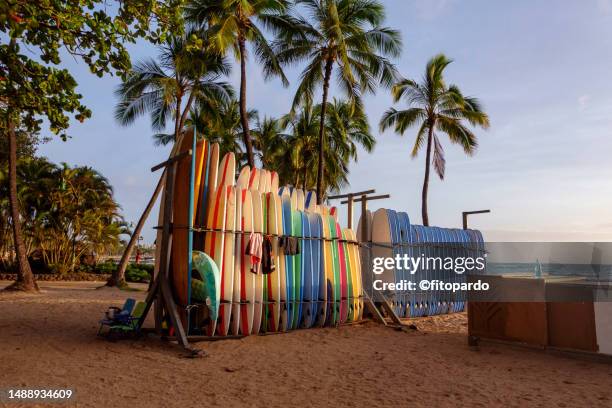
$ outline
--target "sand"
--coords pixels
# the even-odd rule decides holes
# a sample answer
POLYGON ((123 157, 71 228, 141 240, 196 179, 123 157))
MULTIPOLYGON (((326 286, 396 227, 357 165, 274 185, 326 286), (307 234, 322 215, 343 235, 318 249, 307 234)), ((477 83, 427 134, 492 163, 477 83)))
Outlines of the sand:
POLYGON ((0 293, 0 388, 16 387, 55 388, 70 387, 77 390, 71 406, 134 407, 250 406, 261 407, 318 406, 356 407, 457 406, 597 406, 612 407, 612 365, 579 360, 501 345, 483 344, 478 351, 470 350, 466 342, 466 316, 462 314, 413 320, 419 331, 398 331, 371 323, 334 329, 300 330, 281 335, 253 336, 244 339, 196 344, 210 354, 204 359, 182 359, 179 347, 162 342, 154 337, 113 343, 96 337, 97 323, 109 304, 120 306, 127 295, 142 299, 145 292, 128 293, 112 289, 95 290, 96 283, 61 283, 41 282, 42 293, 38 295, 0 293))

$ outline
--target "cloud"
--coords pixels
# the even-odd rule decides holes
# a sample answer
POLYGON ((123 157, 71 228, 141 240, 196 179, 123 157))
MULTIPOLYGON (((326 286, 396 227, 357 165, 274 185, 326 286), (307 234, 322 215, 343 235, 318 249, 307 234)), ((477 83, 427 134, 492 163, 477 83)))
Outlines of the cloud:
POLYGON ((435 18, 447 12, 457 0, 414 0, 413 3, 418 17, 423 19, 430 20, 435 18))
POLYGON ((591 97, 590 95, 581 95, 577 100, 579 106, 581 110, 585 109, 588 105, 590 101, 591 97))
POLYGON ((612 12, 612 0, 597 0, 597 4, 599 11, 600 11, 607 14, 612 12))

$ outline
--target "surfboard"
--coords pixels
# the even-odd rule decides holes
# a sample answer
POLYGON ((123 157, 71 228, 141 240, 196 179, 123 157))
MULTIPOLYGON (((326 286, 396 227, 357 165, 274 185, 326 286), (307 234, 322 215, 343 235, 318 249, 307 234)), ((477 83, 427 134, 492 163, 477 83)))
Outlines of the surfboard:
MULTIPOLYGON (((251 333, 254 334, 258 334, 261 328, 263 308, 263 276, 260 270, 257 274, 253 273, 255 280, 254 307, 253 322, 251 333)), ((253 232, 261 234, 263 233, 263 220, 262 193, 257 190, 251 190, 252 196, 253 220, 253 232)), ((261 265, 259 264, 251 266, 258 270, 260 269, 261 265)))
POLYGON ((332 325, 335 320, 335 294, 334 287, 335 283, 334 270, 333 247, 331 238, 330 226, 327 213, 319 214, 321 222, 324 240, 323 247, 323 260, 325 272, 325 279, 322 283, 322 287, 319 293, 323 292, 322 296, 325 300, 324 307, 321 308, 321 313, 323 320, 321 325, 332 325))
MULTIPOLYGON (((286 256, 283 249, 280 246, 279 237, 276 241, 278 257, 277 269, 279 276, 280 287, 279 294, 280 312, 278 329, 285 332, 288 328, 288 293, 286 263, 286 256)), ((278 235, 284 235, 283 222, 283 204, 279 195, 275 193, 278 190, 274 190, 271 194, 273 196, 276 203, 277 213, 276 212, 278 235)))
POLYGON ((341 314, 342 297, 341 286, 342 286, 338 239, 335 226, 336 225, 335 218, 331 215, 327 215, 327 223, 330 231, 332 263, 333 273, 333 295, 332 316, 333 318, 331 324, 336 325, 340 324, 341 314))
POLYGON ((339 307, 340 317, 340 323, 347 323, 349 309, 348 278, 349 272, 347 268, 346 247, 343 241, 342 229, 336 220, 334 224, 335 229, 336 245, 338 253, 339 274, 340 290, 340 303, 339 307))
MULTIPOLYGON (((293 319, 295 303, 295 299, 294 292, 295 288, 294 277, 294 267, 293 256, 287 255, 285 253, 285 265, 286 287, 287 293, 286 297, 287 313, 287 329, 291 329, 293 326, 293 319)), ((292 236, 292 217, 290 191, 287 187, 285 187, 281 189, 283 227, 283 234, 286 236, 292 236)))
POLYGON ((241 249, 242 243, 242 194, 243 190, 248 188, 248 184, 250 176, 250 166, 244 166, 240 171, 236 183, 236 219, 235 228, 236 232, 234 239, 234 280, 232 298, 232 309, 230 321, 232 335, 238 335, 240 331, 241 287, 241 270, 244 253, 241 249))
MULTIPOLYGON (((400 255, 400 245, 399 238, 400 232, 398 219, 396 211, 389 209, 387 211, 388 220, 390 227, 392 251, 392 255, 395 259, 396 255, 400 255)), ((401 302, 401 296, 398 290, 396 288, 392 293, 389 299, 393 308, 395 313, 399 315, 402 307, 401 302)), ((399 284, 403 278, 403 269, 394 268, 394 279, 396 284, 399 284)))
MULTIPOLYGON (((398 216, 400 223, 400 234, 401 252, 402 256, 412 257, 411 248, 411 241, 410 222, 408 214, 404 212, 399 212, 398 216)), ((410 317, 411 300, 409 291, 403 291, 402 296, 402 306, 401 317, 410 317)), ((407 270, 404 274, 404 278, 412 282, 414 276, 407 270)))
POLYGON ((354 320, 361 320, 363 312, 363 299, 362 294, 363 290, 361 265, 358 241, 353 230, 349 229, 346 229, 347 238, 353 242, 349 243, 351 266, 351 270, 353 277, 353 292, 354 314, 354 320))
MULTIPOLYGON (((183 134, 181 134, 173 146, 169 155, 169 159, 173 158, 179 152, 182 142, 183 138, 183 134)), ((164 203, 166 195, 167 171, 164 171, 162 176, 164 185, 160 195, 160 203, 164 203)), ((158 215, 158 226, 163 226, 164 222, 164 209, 162 204, 158 215)), ((161 259, 161 245, 156 245, 155 254, 155 259, 161 259)), ((157 230, 156 238, 156 242, 160 243, 162 239, 163 233, 161 228, 157 230)), ((154 268, 154 277, 156 277, 159 271, 161 265, 156 261, 154 268)), ((171 262, 171 256, 171 252, 168 252, 169 256, 169 262, 171 262)), ((168 249, 170 251, 171 251, 171 241, 168 249)))
MULTIPOLYGON (((303 240, 299 240, 298 243, 300 250, 298 254, 292 256, 293 266, 293 297, 294 303, 293 310, 292 329, 299 329, 302 315, 302 306, 304 283, 304 276, 302 272, 302 260, 303 240)), ((292 236, 300 238, 302 235, 302 221, 301 212, 296 209, 297 203, 297 197, 296 190, 293 191, 291 203, 291 222, 292 224, 291 228, 292 236)))
POLYGON ((309 271, 310 277, 311 289, 304 292, 308 294, 309 303, 304 318, 304 326, 308 328, 316 324, 319 316, 319 311, 321 298, 320 289, 320 283, 324 278, 324 268, 322 263, 321 252, 322 244, 319 218, 317 213, 307 212, 305 214, 309 235, 312 239, 309 242, 311 257, 310 255, 311 265, 309 271))
POLYGON ((225 336, 229 333, 233 298, 235 258, 235 234, 233 233, 236 229, 236 187, 225 185, 221 188, 225 188, 227 196, 226 201, 226 211, 225 234, 223 251, 224 255, 223 265, 221 273, 221 300, 218 329, 220 335, 225 336))
POLYGON ((275 266, 275 270, 265 276, 266 288, 267 322, 266 327, 268 331, 275 332, 279 330, 279 326, 281 310, 281 278, 279 248, 279 227, 280 227, 278 214, 280 209, 279 206, 278 194, 271 192, 267 192, 265 196, 266 203, 267 227, 266 234, 270 234, 270 238, 272 249, 272 261, 275 266))
POLYGON ((276 171, 272 171, 271 174, 271 184, 270 191, 276 193, 278 192, 279 188, 279 176, 277 172, 276 171))
POLYGON ((202 193, 202 180, 206 175, 205 170, 206 170, 205 166, 207 161, 207 155, 208 145, 206 140, 204 139, 197 141, 194 172, 194 196, 193 201, 194 205, 193 218, 193 223, 197 225, 197 217, 199 210, 198 205, 200 202, 200 196, 202 193))
POLYGON ((209 212, 212 210, 215 197, 212 191, 217 189, 217 178, 219 167, 220 154, 219 151, 219 146, 216 142, 210 146, 209 168, 207 180, 208 193, 207 202, 204 209, 203 214, 207 222, 209 212))
POLYGON ((251 169, 248 187, 252 190, 258 190, 259 188, 261 174, 261 170, 256 168, 252 168, 254 169, 251 169))
POLYGON ((248 188, 250 177, 251 171, 249 166, 247 165, 242 168, 239 173, 238 177, 236 181, 236 186, 240 188, 248 188))
POLYGON ((349 247, 348 238, 347 232, 343 229, 341 229, 342 245, 344 250, 346 270, 347 294, 347 315, 346 322, 351 322, 355 320, 355 315, 353 285, 353 280, 354 278, 352 269, 354 266, 351 261, 351 255, 349 247))
POLYGON ((214 320, 218 318, 220 299, 216 297, 217 293, 217 288, 220 284, 220 273, 213 259, 203 252, 199 251, 193 251, 192 258, 193 269, 198 276, 198 279, 192 279, 192 295, 196 301, 204 303, 208 306, 210 318, 214 320))
POLYGON ((228 232, 214 232, 210 234, 216 237, 211 240, 211 245, 215 246, 215 251, 221 251, 223 258, 220 268, 221 274, 221 286, 220 291, 221 301, 219 313, 220 319, 219 334, 224 336, 228 334, 231 314, 231 305, 233 298, 234 268, 234 255, 235 235, 234 237, 236 211, 235 188, 231 188, 235 185, 235 157, 233 152, 225 154, 221 161, 217 177, 217 189, 220 194, 225 194, 225 209, 219 208, 219 211, 224 211, 225 215, 218 214, 218 217, 223 219, 223 223, 218 223, 219 227, 215 227, 228 232))
POLYGON ((305 209, 310 211, 314 213, 315 212, 319 212, 318 208, 317 207, 317 199, 316 192, 312 191, 307 191, 305 197, 305 209))
POLYGON ((314 299, 313 257, 313 248, 312 233, 309 220, 307 213, 300 211, 299 213, 300 217, 302 234, 303 237, 301 249, 301 259, 302 279, 303 283, 302 290, 302 303, 300 325, 304 328, 310 327, 312 323, 312 307, 314 299))
MULTIPOLYGON (((191 265, 190 231, 188 227, 191 223, 191 215, 189 211, 192 206, 193 195, 191 187, 192 163, 193 159, 186 157, 178 162, 176 167, 173 197, 173 226, 171 260, 171 280, 174 293, 183 325, 187 328, 187 318, 185 308, 189 303, 189 269, 191 265)), ((186 152, 193 148, 194 133, 186 133, 182 140, 177 153, 186 152)))
MULTIPOLYGON (((382 208, 375 211, 372 215, 371 233, 372 247, 372 260, 376 258, 384 258, 393 257, 391 227, 386 209, 382 208)), ((372 272, 369 278, 369 284, 376 280, 380 280, 384 283, 395 283, 395 269, 384 269, 379 275, 372 272)), ((387 290, 382 290, 380 293, 386 297, 390 297, 394 294, 387 290)), ((374 300, 380 301, 377 298, 379 291, 372 289, 374 300)))
POLYGON ((304 191, 300 189, 296 189, 295 192, 296 192, 297 210, 302 211, 306 210, 305 209, 305 198, 304 191))
MULTIPOLYGON (((240 267, 240 332, 244 335, 248 335, 252 333, 255 305, 255 276, 251 271, 251 257, 246 255, 246 251, 249 240, 249 234, 239 234, 240 238, 240 250, 242 261, 240 267)), ((241 199, 242 217, 240 225, 243 232, 249 232, 253 231, 253 215, 252 194, 249 189, 242 189, 241 194, 241 199)))
MULTIPOLYGON (((211 170, 210 166, 213 147, 209 142, 204 139, 200 141, 203 143, 202 151, 201 166, 196 165, 196 178, 194 186, 194 203, 195 207, 194 214, 194 226, 198 228, 206 228, 207 213, 210 196, 209 178, 211 170), (201 169, 198 171, 198 166, 201 169)), ((193 250, 204 251, 204 246, 205 232, 201 231, 194 231, 193 238, 193 250)))
POLYGON ((230 321, 230 332, 234 335, 238 335, 240 331, 240 313, 241 291, 241 268, 243 253, 241 252, 242 226, 242 186, 238 185, 234 187, 235 207, 235 229, 236 233, 233 238, 234 252, 234 269, 232 299, 230 321))

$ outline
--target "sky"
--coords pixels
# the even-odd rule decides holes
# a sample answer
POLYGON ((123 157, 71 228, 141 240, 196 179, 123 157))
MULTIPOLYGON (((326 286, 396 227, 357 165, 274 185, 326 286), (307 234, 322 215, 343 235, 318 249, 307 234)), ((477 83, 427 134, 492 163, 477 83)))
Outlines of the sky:
MULTIPOLYGON (((429 215, 431 224, 445 227, 461 227, 461 211, 490 209, 492 213, 470 217, 470 227, 482 230, 487 240, 504 241, 612 241, 612 63, 612 0, 524 0, 507 2, 483 0, 383 0, 387 13, 386 25, 400 30, 404 44, 402 56, 394 62, 404 77, 421 79, 427 61, 440 51, 455 61, 445 71, 447 82, 457 84, 465 94, 479 98, 491 120, 490 130, 476 130, 480 144, 477 153, 470 158, 441 134, 441 140, 446 152, 446 178, 442 181, 432 176, 429 192, 429 215)), ((56 162, 92 166, 110 179, 126 220, 136 223, 150 196, 160 175, 149 172, 152 166, 165 160, 169 149, 153 146, 149 117, 143 117, 130 127, 120 127, 113 118, 113 108, 117 100, 113 93, 120 80, 115 77, 97 78, 89 73, 85 64, 68 58, 63 63, 76 77, 84 102, 93 112, 93 117, 83 124, 75 123, 70 130, 72 138, 65 143, 57 139, 41 146, 38 152, 56 162)), ((377 94, 365 97, 365 106, 377 144, 371 155, 360 152, 358 162, 351 165, 347 192, 374 188, 379 194, 390 193, 392 198, 371 203, 370 209, 385 207, 407 212, 413 223, 421 223, 420 199, 424 169, 424 151, 415 159, 409 157, 416 130, 410 128, 402 138, 391 130, 381 133, 377 127, 383 112, 391 106, 406 108, 402 102, 394 105, 388 90, 379 89, 377 94)), ((259 65, 248 63, 248 107, 257 109, 261 116, 278 116, 288 111, 298 82, 300 66, 286 70, 292 84, 285 89, 278 80, 264 81, 259 65)), ((157 51, 151 44, 139 43, 129 48, 134 61, 155 56, 157 51)), ((145 242, 153 242, 156 209, 142 232, 145 242)), ((230 81, 238 87, 238 69, 236 65, 230 81)), ((341 96, 333 87, 331 96, 341 96)))

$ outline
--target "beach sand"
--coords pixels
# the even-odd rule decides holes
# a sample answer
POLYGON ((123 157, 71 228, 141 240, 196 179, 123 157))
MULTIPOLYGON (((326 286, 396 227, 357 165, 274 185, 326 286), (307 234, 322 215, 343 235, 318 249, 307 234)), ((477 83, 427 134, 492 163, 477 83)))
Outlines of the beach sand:
MULTIPOLYGON (((399 331, 372 323, 337 328, 300 330, 281 335, 253 336, 243 339, 196 344, 210 354, 204 359, 181 359, 181 349, 152 337, 139 340, 126 340, 113 343, 96 337, 97 323, 109 305, 120 306, 127 296, 144 299, 145 292, 124 292, 113 289, 94 290, 100 283, 41 282, 42 293, 38 295, 0 293, 0 388, 75 388, 77 394, 71 406, 134 407, 252 406, 261 407, 315 406, 361 407, 454 406, 612 406, 612 365, 579 360, 500 345, 482 345, 478 351, 469 350, 466 339, 467 323, 465 314, 411 320, 419 330, 399 331)), ((0 282, 1 288, 9 282, 0 282)))

